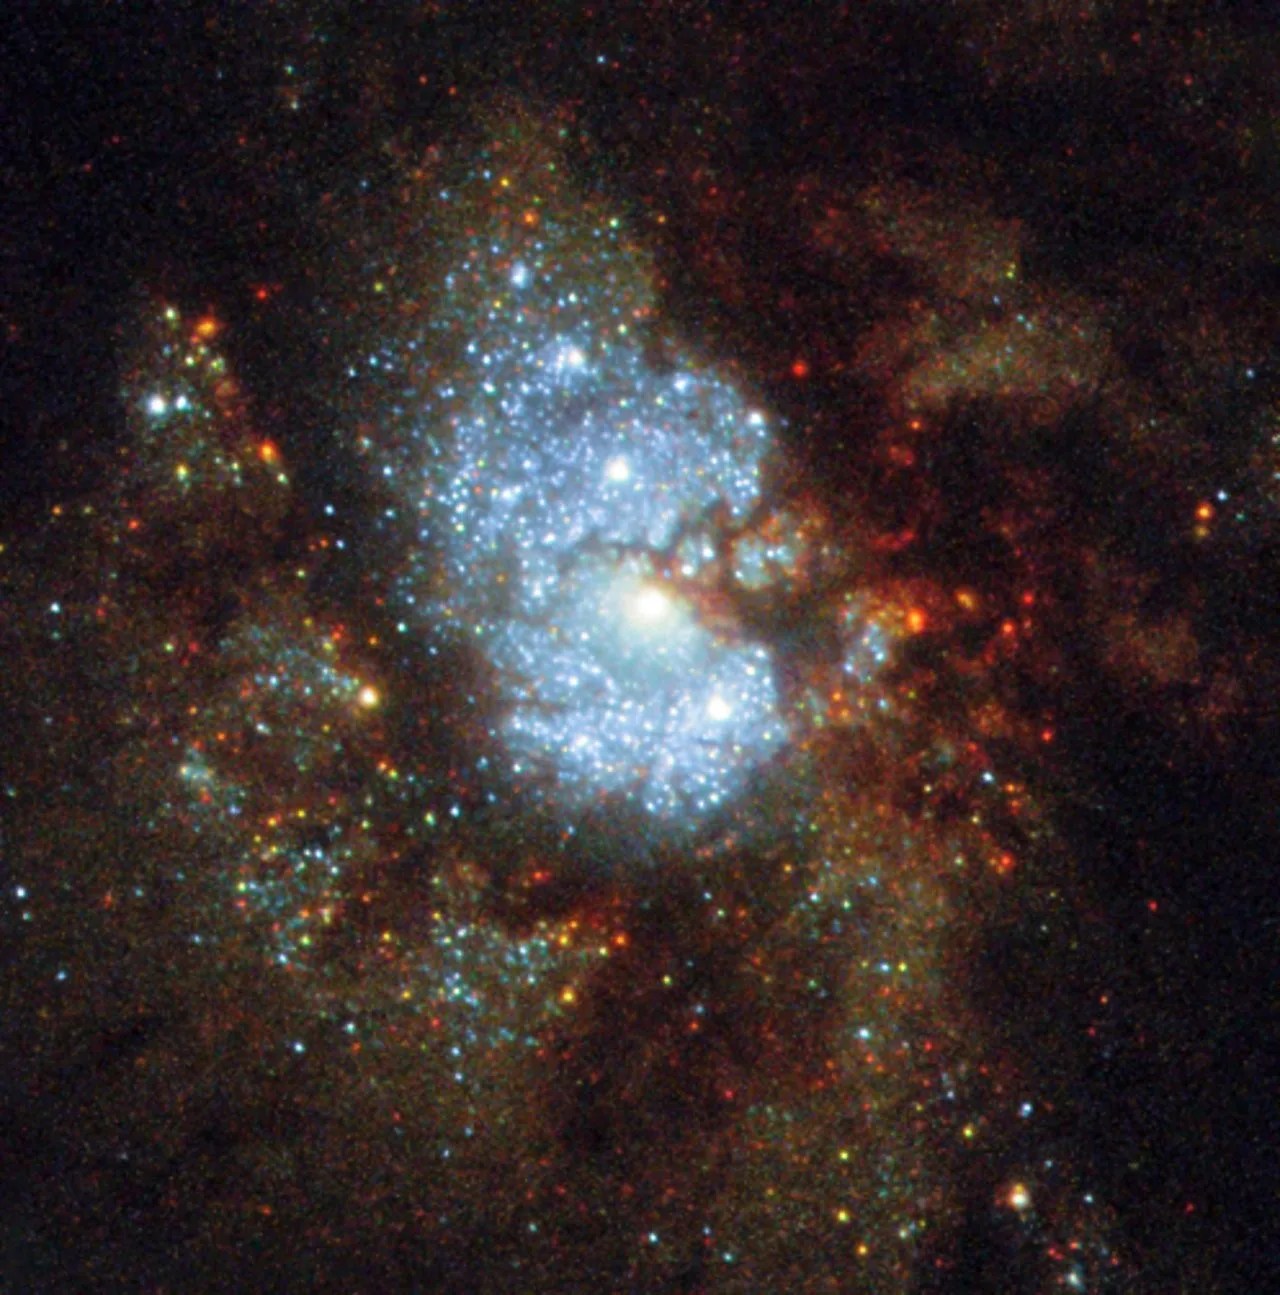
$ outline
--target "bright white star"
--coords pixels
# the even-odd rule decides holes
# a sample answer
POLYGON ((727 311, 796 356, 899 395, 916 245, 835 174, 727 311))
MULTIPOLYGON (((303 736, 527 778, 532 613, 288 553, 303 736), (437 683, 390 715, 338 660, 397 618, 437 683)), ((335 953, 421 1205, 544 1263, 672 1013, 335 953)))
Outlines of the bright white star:
POLYGON ((670 596, 661 588, 652 584, 642 583, 629 590, 623 600, 624 614, 630 623, 639 628, 657 628, 672 621, 676 614, 676 605, 670 596))
POLYGON ((712 696, 707 705, 707 713, 710 718, 717 721, 723 721, 729 719, 733 713, 733 706, 723 697, 718 694, 712 696))

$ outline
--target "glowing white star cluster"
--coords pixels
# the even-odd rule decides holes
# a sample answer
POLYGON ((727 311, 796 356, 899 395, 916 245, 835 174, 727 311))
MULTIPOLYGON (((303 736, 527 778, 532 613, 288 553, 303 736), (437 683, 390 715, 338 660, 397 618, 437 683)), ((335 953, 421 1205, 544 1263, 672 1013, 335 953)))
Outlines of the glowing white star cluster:
MULTIPOLYGON (((611 348, 588 363, 581 347, 557 338, 528 361, 520 344, 476 353, 484 376, 476 403, 460 421, 455 442, 457 470, 443 501, 448 517, 446 559, 453 582, 448 611, 482 630, 488 655, 511 685, 505 736, 518 759, 550 764, 563 786, 584 793, 634 789, 651 813, 707 809, 730 795, 744 764, 767 753, 783 739, 768 656, 761 647, 719 643, 655 571, 655 560, 705 511, 722 504, 737 518, 755 501, 766 434, 730 387, 712 377, 686 372, 652 374, 635 346, 611 348), (494 615, 491 581, 510 585, 505 605, 494 615)), ((696 550, 683 572, 693 578, 700 564, 696 550)))
POLYGON ((761 466, 773 440, 766 420, 723 375, 674 356, 656 365, 632 327, 652 309, 648 279, 629 264, 614 223, 586 229, 545 223, 517 256, 500 243, 474 240, 446 284, 483 309, 451 324, 467 331, 458 365, 425 401, 419 430, 396 448, 389 472, 417 507, 422 548, 442 554, 448 588, 442 598, 428 592, 422 569, 412 562, 400 583, 401 596, 430 622, 453 622, 474 636, 504 682, 502 732, 516 773, 550 775, 567 803, 584 803, 602 793, 628 794, 657 818, 695 818, 731 798, 749 771, 785 741, 769 652, 763 646, 715 633, 686 594, 718 561, 717 540, 746 519, 760 500, 761 466))

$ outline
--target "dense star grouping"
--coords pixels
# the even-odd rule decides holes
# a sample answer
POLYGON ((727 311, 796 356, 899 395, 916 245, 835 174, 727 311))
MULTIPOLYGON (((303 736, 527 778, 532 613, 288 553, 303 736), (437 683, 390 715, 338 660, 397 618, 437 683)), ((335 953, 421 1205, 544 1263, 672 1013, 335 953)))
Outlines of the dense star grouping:
POLYGON ((774 752, 785 736, 769 655, 761 644, 731 643, 701 621, 691 600, 727 547, 730 533, 761 508, 761 464, 771 442, 766 420, 725 379, 674 356, 662 364, 645 352, 645 333, 655 309, 643 256, 622 237, 618 220, 548 202, 562 185, 551 162, 540 168, 501 153, 481 161, 470 185, 440 201, 468 205, 475 189, 493 190, 495 207, 476 236, 464 241, 444 279, 443 310, 432 331, 466 337, 453 366, 431 353, 431 333, 369 358, 383 377, 431 365, 432 384, 414 383, 402 443, 381 447, 404 508, 418 515, 417 546, 398 582, 398 597, 425 634, 453 625, 476 641, 502 678, 503 731, 518 776, 525 766, 547 766, 569 801, 586 802, 602 792, 629 793, 656 817, 695 819, 724 804, 750 764, 774 752), (443 563, 445 592, 432 596, 432 563, 443 563))

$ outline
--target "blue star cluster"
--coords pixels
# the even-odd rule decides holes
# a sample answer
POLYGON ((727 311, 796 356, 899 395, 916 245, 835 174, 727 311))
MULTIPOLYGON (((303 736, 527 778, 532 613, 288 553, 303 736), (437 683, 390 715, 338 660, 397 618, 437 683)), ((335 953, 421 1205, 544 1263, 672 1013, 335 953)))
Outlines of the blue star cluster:
MULTIPOLYGON (((617 221, 583 212, 575 219, 541 214, 536 194, 516 194, 535 216, 498 236, 473 235, 445 277, 445 318, 432 324, 465 334, 456 363, 419 401, 418 415, 404 420, 409 432, 384 449, 384 471, 416 518, 411 557, 397 582, 398 595, 430 628, 452 623, 479 646, 500 679, 500 734, 510 752, 513 773, 550 781, 563 804, 577 808, 602 795, 623 795, 659 820, 694 822, 730 800, 748 771, 777 752, 787 739, 769 650, 707 610, 705 595, 721 576, 727 546, 762 506, 762 470, 774 438, 767 419, 725 375, 680 355, 652 356, 644 324, 654 307, 650 268, 626 244, 617 221)), ((508 191, 528 185, 487 168, 478 179, 499 197, 494 226, 501 227, 508 191)), ((414 344, 376 357, 378 367, 412 369, 414 344)))

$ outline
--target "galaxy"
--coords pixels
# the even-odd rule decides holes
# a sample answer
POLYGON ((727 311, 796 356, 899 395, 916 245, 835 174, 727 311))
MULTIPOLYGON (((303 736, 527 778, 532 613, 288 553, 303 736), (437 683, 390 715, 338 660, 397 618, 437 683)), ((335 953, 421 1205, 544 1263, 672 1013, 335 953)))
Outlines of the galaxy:
POLYGON ((6 464, 0 562, 4 751, 0 766, 0 1123, 7 1160, 0 1287, 17 1290, 839 1293, 1257 1292, 1275 1287, 1273 1065, 1277 457, 1275 98, 1262 11, 1179 14, 1146 6, 752 7, 354 6, 289 2, 239 14, 71 9, 17 20, 0 302, 6 464))

